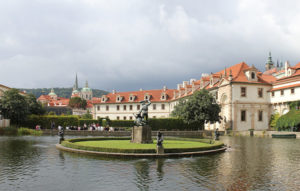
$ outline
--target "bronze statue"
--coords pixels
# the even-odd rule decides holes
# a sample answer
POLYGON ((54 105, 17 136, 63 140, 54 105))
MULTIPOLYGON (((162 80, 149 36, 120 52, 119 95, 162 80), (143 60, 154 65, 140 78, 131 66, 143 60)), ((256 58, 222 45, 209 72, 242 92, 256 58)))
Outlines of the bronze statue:
POLYGON ((148 122, 148 108, 151 103, 149 100, 144 100, 140 102, 142 105, 142 106, 139 112, 137 113, 139 114, 134 114, 135 118, 136 118, 135 123, 138 126, 143 126, 147 124, 148 122))

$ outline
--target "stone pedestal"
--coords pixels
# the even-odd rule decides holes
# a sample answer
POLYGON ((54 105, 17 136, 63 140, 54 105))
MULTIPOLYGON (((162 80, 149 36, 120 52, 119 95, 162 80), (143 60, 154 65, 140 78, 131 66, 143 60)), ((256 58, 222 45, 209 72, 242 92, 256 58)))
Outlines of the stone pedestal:
POLYGON ((163 146, 157 146, 157 154, 164 154, 164 150, 163 146))
POLYGON ((132 130, 131 141, 133 143, 153 143, 153 141, 151 137, 151 127, 147 125, 143 126, 134 126, 132 130))

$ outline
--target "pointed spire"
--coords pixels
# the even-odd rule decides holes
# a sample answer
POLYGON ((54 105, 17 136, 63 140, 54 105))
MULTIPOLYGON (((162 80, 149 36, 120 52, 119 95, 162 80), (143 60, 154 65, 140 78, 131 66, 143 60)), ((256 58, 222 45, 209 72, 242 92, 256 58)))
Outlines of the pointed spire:
POLYGON ((229 77, 228 79, 230 82, 233 78, 232 74, 232 70, 230 69, 229 73, 229 77))
POLYGON ((276 67, 279 68, 279 61, 277 59, 277 63, 276 67))
POLYGON ((227 76, 226 67, 225 65, 224 74, 225 78, 227 76))
POLYGON ((86 79, 86 82, 85 87, 88 88, 88 81, 86 79))
POLYGON ((52 93, 54 93, 54 89, 52 87, 51 92, 52 93))
POLYGON ((78 83, 77 72, 76 74, 75 85, 74 86, 75 90, 78 90, 78 83))

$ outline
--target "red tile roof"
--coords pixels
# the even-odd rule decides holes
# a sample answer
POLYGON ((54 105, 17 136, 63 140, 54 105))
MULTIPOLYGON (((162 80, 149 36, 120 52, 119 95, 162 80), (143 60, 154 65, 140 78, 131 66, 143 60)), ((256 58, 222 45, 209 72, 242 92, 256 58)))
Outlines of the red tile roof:
POLYGON ((110 93, 105 96, 109 99, 105 102, 102 102, 101 99, 94 99, 93 102, 94 104, 98 103, 136 103, 144 100, 144 96, 147 94, 150 95, 150 101, 153 102, 165 102, 169 101, 173 98, 174 90, 176 89, 168 89, 165 91, 162 89, 158 89, 160 90, 145 90, 139 91, 119 92, 114 93, 116 94, 110 93), (162 93, 164 93, 167 95, 165 100, 161 100, 162 93), (120 96, 124 98, 119 102, 116 101, 117 96, 120 96), (134 95, 135 95, 135 99, 132 101, 130 101, 130 98, 129 98, 131 94, 134 95))
POLYGON ((274 88, 268 91, 273 91, 285 89, 296 87, 300 87, 300 83, 299 83, 297 84, 296 84, 285 86, 280 87, 276 88, 274 88))

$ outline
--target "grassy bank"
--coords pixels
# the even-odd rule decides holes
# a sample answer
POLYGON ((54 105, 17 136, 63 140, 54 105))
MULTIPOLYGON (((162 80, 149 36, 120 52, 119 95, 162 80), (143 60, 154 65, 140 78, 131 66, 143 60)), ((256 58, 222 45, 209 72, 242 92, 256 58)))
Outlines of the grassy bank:
POLYGON ((0 128, 0 135, 11 136, 21 136, 28 135, 37 136, 41 136, 43 132, 42 131, 38 131, 33 129, 26 128, 20 127, 22 128, 10 127, 3 127, 5 128, 0 128))

